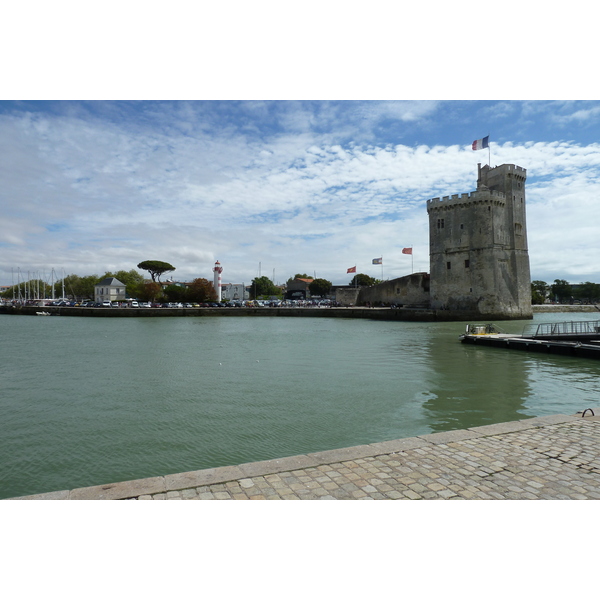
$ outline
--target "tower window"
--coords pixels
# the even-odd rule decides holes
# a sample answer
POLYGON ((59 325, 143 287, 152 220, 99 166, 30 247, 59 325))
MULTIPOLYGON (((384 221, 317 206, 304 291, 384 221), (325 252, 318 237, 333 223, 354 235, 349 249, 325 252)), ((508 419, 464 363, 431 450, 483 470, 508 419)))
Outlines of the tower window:
POLYGON ((447 264, 447 270, 450 270, 451 268, 451 262, 448 261, 447 264))
POLYGON ((464 261, 465 267, 465 268, 469 268, 470 266, 470 261, 471 260, 467 259, 464 261))
POLYGON ((444 228, 444 219, 438 219, 437 222, 437 228, 440 229, 444 228))

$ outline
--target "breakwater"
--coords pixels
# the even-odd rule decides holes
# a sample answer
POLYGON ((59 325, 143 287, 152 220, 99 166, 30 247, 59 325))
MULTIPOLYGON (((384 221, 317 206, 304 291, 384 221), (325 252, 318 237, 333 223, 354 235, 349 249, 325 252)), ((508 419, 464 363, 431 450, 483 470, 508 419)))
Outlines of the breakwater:
MULTIPOLYGON (((315 317, 365 319, 392 321, 437 322, 471 321, 484 322, 507 320, 505 315, 482 315, 465 311, 434 310, 421 308, 357 307, 260 307, 221 308, 217 307, 203 308, 105 308, 14 305, 0 306, 0 313, 16 315, 35 315, 40 312, 47 312, 51 315, 85 317, 114 317, 119 318, 142 317, 220 317, 224 316, 289 317, 315 317)), ((600 307, 593 305, 533 305, 533 313, 600 312, 600 307)))
POLYGON ((221 317, 225 316, 286 317, 309 317, 350 318, 401 321, 422 321, 453 320, 457 319, 440 319, 439 311, 423 309, 391 308, 334 307, 330 308, 310 307, 286 307, 200 308, 104 308, 41 306, 6 306, 0 308, 0 312, 16 315, 34 315, 42 311, 61 316, 127 318, 134 317, 221 317))

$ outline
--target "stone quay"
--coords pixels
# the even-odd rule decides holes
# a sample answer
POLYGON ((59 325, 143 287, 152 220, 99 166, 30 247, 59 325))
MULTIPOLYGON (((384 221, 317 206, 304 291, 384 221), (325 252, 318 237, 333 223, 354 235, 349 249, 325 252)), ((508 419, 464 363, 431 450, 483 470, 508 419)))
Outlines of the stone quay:
POLYGON ((554 415, 419 436, 258 462, 229 466, 14 498, 9 500, 331 500, 505 499, 600 499, 600 407, 571 415, 554 415))

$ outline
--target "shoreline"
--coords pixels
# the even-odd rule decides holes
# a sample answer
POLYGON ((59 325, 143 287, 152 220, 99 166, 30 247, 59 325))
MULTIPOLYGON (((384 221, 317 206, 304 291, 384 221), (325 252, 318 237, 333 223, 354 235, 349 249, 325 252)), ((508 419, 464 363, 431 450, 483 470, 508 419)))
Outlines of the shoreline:
POLYGON ((125 500, 328 499, 600 499, 598 480, 600 473, 600 408, 582 410, 574 415, 558 414, 425 435, 237 465, 226 466, 12 498, 4 500, 125 500))
POLYGON ((435 310, 423 308, 357 307, 258 307, 226 308, 106 308, 40 306, 0 306, 0 313, 12 315, 35 315, 39 312, 46 312, 53 316, 126 318, 131 317, 211 317, 215 316, 300 317, 354 318, 393 321, 438 322, 491 321, 527 320, 540 313, 579 312, 600 312, 600 307, 593 305, 533 305, 531 317, 521 316, 508 317, 504 315, 483 315, 461 311, 435 310))

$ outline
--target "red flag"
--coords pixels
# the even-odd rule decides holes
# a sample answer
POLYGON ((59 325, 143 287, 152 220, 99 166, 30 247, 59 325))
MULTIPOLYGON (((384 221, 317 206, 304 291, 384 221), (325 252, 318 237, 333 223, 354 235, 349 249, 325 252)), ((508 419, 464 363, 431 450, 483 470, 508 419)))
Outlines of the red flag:
POLYGON ((412 255, 412 247, 408 248, 403 248, 402 252, 403 254, 407 254, 412 255))
POLYGON ((356 273, 356 266, 352 267, 347 269, 347 273, 356 273))

